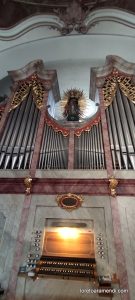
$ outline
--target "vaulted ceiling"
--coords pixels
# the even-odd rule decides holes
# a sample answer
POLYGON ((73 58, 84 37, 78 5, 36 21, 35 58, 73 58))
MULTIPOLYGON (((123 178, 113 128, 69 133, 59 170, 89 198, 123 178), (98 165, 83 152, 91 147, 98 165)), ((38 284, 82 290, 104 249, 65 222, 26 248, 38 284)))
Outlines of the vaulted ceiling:
POLYGON ((81 24, 90 12, 98 9, 107 8, 111 8, 122 9, 135 14, 135 2, 132 0, 124 1, 126 0, 61 0, 5 0, 0 0, 0 28, 8 28, 15 25, 22 20, 34 15, 39 14, 44 14, 58 16, 64 23, 66 27, 70 25, 81 24))

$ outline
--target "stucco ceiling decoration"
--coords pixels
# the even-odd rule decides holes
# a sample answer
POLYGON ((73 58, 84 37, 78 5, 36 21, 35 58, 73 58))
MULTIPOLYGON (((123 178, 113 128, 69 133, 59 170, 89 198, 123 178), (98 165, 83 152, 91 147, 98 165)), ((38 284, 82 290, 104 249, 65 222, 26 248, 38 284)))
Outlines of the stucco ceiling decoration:
POLYGON ((101 9, 123 9, 128 12, 135 13, 135 3, 131 0, 127 1, 119 0, 109 1, 111 0, 62 0, 64 1, 56 0, 41 0, 43 1, 35 0, 3 0, 0 4, 0 28, 9 28, 16 25, 21 21, 33 16, 43 15, 54 18, 56 21, 56 25, 54 21, 47 24, 53 29, 57 29, 63 34, 68 34, 74 30, 75 31, 81 33, 86 33, 89 29, 90 26, 94 26, 97 21, 93 22, 89 24, 89 15, 96 10, 101 9), (59 20, 59 25, 58 27, 57 20, 59 20))

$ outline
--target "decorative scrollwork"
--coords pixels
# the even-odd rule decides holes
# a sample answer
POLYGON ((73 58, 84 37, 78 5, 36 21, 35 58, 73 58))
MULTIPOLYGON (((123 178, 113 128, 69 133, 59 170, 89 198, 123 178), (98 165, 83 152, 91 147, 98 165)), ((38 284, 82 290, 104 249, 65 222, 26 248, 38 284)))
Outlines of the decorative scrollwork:
POLYGON ((118 81, 120 88, 124 94, 128 99, 134 103, 135 103, 135 85, 132 84, 131 79, 130 77, 118 77, 118 81))
POLYGON ((78 129, 75 129, 75 135, 79 137, 80 135, 81 137, 81 135, 84 131, 87 132, 85 131, 89 131, 93 128, 92 127, 99 124, 101 117, 100 116, 100 112, 98 112, 98 113, 94 119, 92 120, 91 120, 82 127, 78 129))
POLYGON ((104 100, 104 104, 106 108, 111 104, 115 95, 117 86, 117 81, 116 77, 109 77, 107 78, 106 78, 103 89, 104 100))
POLYGON ((20 105, 23 100, 25 100, 29 93, 30 87, 30 83, 25 81, 25 82, 20 83, 22 84, 18 84, 18 87, 12 99, 11 105, 10 108, 9 112, 10 111, 13 109, 14 109, 20 105))
POLYGON ((38 109, 41 109, 43 106, 43 101, 44 97, 45 89, 41 81, 40 81, 36 78, 37 79, 33 79, 32 82, 32 90, 35 102, 38 109))
POLYGON ((119 75, 118 71, 113 71, 112 75, 111 75, 105 79, 104 85, 103 87, 104 103, 105 107, 108 107, 112 102, 115 95, 117 88, 117 84, 121 90, 128 99, 134 103, 135 103, 135 85, 133 85, 131 78, 132 77, 122 76, 124 75, 119 75))
POLYGON ((31 77, 24 81, 22 81, 18 82, 18 87, 13 97, 11 104, 10 111, 20 105, 23 100, 25 100, 29 93, 30 89, 32 90, 33 97, 36 105, 38 109, 41 109, 43 107, 43 103, 45 90, 43 83, 40 81, 36 73, 34 73, 31 77))
POLYGON ((68 136, 70 132, 69 129, 67 129, 61 126, 57 123, 56 124, 55 120, 50 117, 46 111, 45 118, 45 123, 49 126, 50 126, 55 130, 53 131, 62 133, 63 136, 66 137, 68 136))

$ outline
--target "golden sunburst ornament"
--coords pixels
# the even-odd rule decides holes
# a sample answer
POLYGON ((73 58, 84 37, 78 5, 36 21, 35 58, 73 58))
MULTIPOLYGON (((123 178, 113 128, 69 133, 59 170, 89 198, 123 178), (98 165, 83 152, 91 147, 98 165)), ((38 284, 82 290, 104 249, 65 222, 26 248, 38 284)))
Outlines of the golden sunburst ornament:
POLYGON ((83 113, 86 107, 86 101, 85 96, 83 90, 78 90, 80 89, 72 88, 74 89, 69 89, 63 93, 65 94, 60 102, 61 107, 64 111, 63 110, 63 115, 67 120, 68 121, 79 121, 79 118, 82 117, 83 117, 83 113))

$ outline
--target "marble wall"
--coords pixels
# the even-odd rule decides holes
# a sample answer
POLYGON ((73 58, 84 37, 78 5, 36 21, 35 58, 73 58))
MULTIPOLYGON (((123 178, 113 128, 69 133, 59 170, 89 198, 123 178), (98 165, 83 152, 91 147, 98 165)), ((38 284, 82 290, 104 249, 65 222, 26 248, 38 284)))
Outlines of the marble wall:
POLYGON ((131 300, 135 300, 135 290, 134 286, 135 278, 135 197, 118 197, 119 209, 121 222, 122 236, 124 247, 126 262, 128 277, 129 285, 131 300))
MULTIPOLYGON (((80 208, 71 212, 64 210, 57 206, 56 197, 55 195, 47 195, 49 196, 41 195, 34 195, 32 198, 32 202, 30 210, 30 213, 25 236, 25 241, 23 255, 21 265, 27 260, 27 256, 29 252, 31 245, 31 233, 36 229, 43 231, 45 227, 46 221, 49 219, 65 219, 72 220, 76 219, 88 221, 90 225, 90 229, 94 230, 96 237, 100 232, 103 234, 103 238, 105 255, 105 260, 101 259, 98 255, 98 251, 96 249, 97 270, 99 274, 117 273, 116 261, 115 254, 114 246, 112 225, 111 218, 111 214, 110 201, 108 196, 101 197, 83 196, 84 202, 80 208)), ((54 300, 61 299, 98 299, 98 294, 94 295, 88 292, 88 289, 95 287, 94 282, 69 280, 53 279, 41 279, 33 281, 28 278, 26 279, 22 278, 18 278, 16 300, 27 299, 35 299, 46 300, 50 299, 54 300)), ((119 295, 115 295, 115 299, 120 299, 119 295)), ((96 245, 96 239, 95 242, 96 245)))
MULTIPOLYGON (((116 257, 115 253, 114 244, 112 220, 111 211, 110 200, 109 196, 83 196, 84 201, 82 205, 79 209, 69 212, 58 207, 56 200, 56 195, 33 195, 32 198, 23 246, 23 254, 20 262, 20 266, 25 265, 27 260, 27 256, 30 250, 32 233, 34 229, 40 229, 43 233, 47 220, 52 219, 83 220, 88 222, 89 226, 95 233, 95 237, 101 232, 103 236, 105 259, 101 259, 98 255, 98 251, 96 250, 97 273, 106 275, 109 273, 117 273, 116 257)), ((71 300, 91 299, 95 300, 99 298, 98 294, 94 294, 90 293, 90 289, 97 288, 96 283, 80 280, 66 280, 50 278, 43 278, 33 281, 32 279, 19 276, 18 275, 16 293, 16 300, 28 300, 32 299, 45 300, 64 300, 62 299, 71 300)), ((21 212, 23 207, 24 195, 1 195, 0 198, 0 281, 5 290, 8 288, 9 280, 12 276, 12 267, 14 254, 20 221, 21 212)), ((135 212, 134 197, 118 197, 119 208, 122 232, 122 236, 126 260, 130 293, 130 298, 127 299, 135 300, 134 284, 135 270, 135 246, 134 237, 135 225, 134 216, 135 212)), ((117 292, 112 299, 122 299, 120 295, 117 292)), ((95 246, 97 242, 95 238, 95 246)), ((102 300, 107 299, 103 297, 102 300)))
POLYGON ((20 218, 23 202, 24 195, 0 195, 0 282, 5 290, 7 289, 12 267, 13 262, 13 258, 16 242, 18 231, 20 218))

